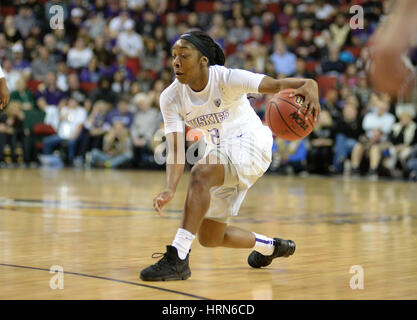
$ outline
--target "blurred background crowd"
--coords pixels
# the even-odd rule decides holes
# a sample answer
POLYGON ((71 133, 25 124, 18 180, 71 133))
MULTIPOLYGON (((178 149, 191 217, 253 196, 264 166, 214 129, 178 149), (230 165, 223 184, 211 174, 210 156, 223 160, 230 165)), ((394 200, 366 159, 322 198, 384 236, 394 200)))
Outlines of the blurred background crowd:
MULTIPOLYGON (((269 171, 286 174, 331 174, 368 175, 372 180, 382 176, 395 178, 416 179, 417 166, 416 99, 412 103, 401 98, 393 100, 372 90, 365 75, 370 56, 369 42, 373 33, 389 11, 392 1, 360 0, 241 0, 200 1, 196 0, 70 0, 2 0, 0 10, 0 60, 11 95, 9 106, 0 115, 0 167, 25 166, 57 166, 164 169, 154 161, 154 152, 163 139, 160 130, 163 126, 159 106, 159 95, 173 80, 169 49, 182 33, 192 28, 204 29, 225 50, 227 67, 244 69, 276 77, 306 77, 316 79, 319 85, 322 110, 317 126, 310 136, 294 143, 275 138, 272 163, 269 171), (348 10, 358 3, 364 10, 363 28, 352 29, 349 22, 354 15, 348 10), (51 22, 55 15, 54 4, 63 7, 64 27, 59 29, 51 22)), ((251 94, 249 98, 258 115, 263 119, 265 107, 270 96, 251 94)), ((411 50, 410 61, 417 65, 417 50, 411 50)), ((194 138, 189 136, 191 146, 194 138)))

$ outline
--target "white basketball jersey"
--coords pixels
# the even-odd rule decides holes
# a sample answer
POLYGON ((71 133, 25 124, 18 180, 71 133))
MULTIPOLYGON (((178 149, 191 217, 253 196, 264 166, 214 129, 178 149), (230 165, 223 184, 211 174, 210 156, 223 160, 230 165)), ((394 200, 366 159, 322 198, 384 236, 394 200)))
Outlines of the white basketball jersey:
POLYGON ((160 106, 164 120, 165 134, 176 132, 184 132, 184 121, 190 128, 197 128, 202 130, 207 143, 213 145, 220 145, 224 140, 239 136, 253 130, 263 128, 263 124, 251 106, 247 98, 246 93, 258 93, 258 87, 265 75, 238 69, 231 69, 221 66, 209 66, 209 78, 206 87, 200 92, 193 91, 188 85, 182 84, 176 79, 170 86, 163 91, 160 97, 160 106))

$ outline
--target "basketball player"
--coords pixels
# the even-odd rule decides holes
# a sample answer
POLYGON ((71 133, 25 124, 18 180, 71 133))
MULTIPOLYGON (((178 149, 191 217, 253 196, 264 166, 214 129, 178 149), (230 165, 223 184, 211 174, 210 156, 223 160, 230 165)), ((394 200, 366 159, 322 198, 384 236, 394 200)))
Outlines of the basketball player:
POLYGON ((10 96, 8 87, 7 86, 5 76, 1 67, 0 65, 0 110, 3 110, 7 105, 9 101, 10 96))
POLYGON ((276 80, 268 76, 224 67, 225 57, 220 47, 206 34, 200 31, 193 31, 182 35, 172 48, 172 61, 176 79, 160 96, 160 105, 164 121, 165 133, 168 144, 166 171, 166 188, 154 198, 154 207, 161 215, 161 210, 173 197, 184 168, 185 157, 183 121, 191 127, 202 129, 207 146, 205 154, 192 168, 182 221, 173 241, 160 261, 141 271, 140 278, 147 281, 184 280, 190 277, 189 252, 193 241, 197 235, 201 245, 207 247, 254 248, 248 258, 249 265, 255 268, 267 266, 277 257, 287 257, 293 254, 296 246, 293 241, 256 234, 228 224, 231 216, 237 215, 240 206, 248 190, 270 165, 273 139, 270 129, 263 124, 250 105, 246 93, 276 93, 285 88, 297 88, 292 94, 305 96, 305 104, 301 111, 306 116, 313 114, 316 118, 320 110, 318 99, 318 88, 315 80, 301 79, 288 79, 276 80))
POLYGON ((393 97, 402 96, 409 96, 414 85, 416 85, 416 74, 409 59, 406 56, 410 48, 413 37, 417 37, 417 0, 400 0, 394 2, 392 11, 380 25, 377 30, 373 39, 372 56, 369 73, 372 86, 378 91, 387 93, 393 97))

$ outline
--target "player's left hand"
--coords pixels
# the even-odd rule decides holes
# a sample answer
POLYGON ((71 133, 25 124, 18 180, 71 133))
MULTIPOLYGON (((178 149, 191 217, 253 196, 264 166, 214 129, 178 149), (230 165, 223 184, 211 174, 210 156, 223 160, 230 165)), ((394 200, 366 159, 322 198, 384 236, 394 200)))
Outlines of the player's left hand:
POLYGON ((317 82, 312 79, 307 79, 303 85, 293 91, 289 96, 291 97, 299 95, 304 97, 304 101, 301 108, 298 110, 299 114, 303 114, 307 119, 312 113, 316 122, 320 112, 319 94, 317 82))
POLYGON ((9 90, 7 86, 4 78, 0 80, 0 110, 2 110, 6 107, 9 102, 10 97, 9 90))

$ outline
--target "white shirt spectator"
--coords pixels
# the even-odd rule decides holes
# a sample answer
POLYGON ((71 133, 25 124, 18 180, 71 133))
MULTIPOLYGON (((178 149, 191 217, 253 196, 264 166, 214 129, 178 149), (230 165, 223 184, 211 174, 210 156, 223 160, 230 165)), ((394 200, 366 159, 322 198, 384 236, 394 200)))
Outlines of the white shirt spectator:
POLYGON ((125 24, 128 23, 133 23, 134 25, 134 21, 131 19, 124 16, 117 16, 112 19, 111 20, 109 24, 109 29, 112 34, 117 34, 124 30, 125 30, 125 24))
POLYGON ((60 114, 61 118, 64 117, 64 119, 60 122, 58 130, 58 136, 63 139, 68 139, 72 138, 78 127, 83 124, 87 120, 87 116, 86 112, 84 108, 79 106, 75 108, 70 108, 65 106, 61 108, 60 114))
POLYGON ((143 40, 142 42, 142 37, 137 33, 131 30, 129 31, 125 31, 119 34, 118 38, 117 39, 117 45, 119 46, 123 53, 129 57, 139 57, 139 56, 142 51, 144 47, 143 40))
POLYGON ((67 65, 72 68, 78 68, 87 67, 89 62, 92 58, 93 54, 90 48, 85 48, 81 50, 80 50, 76 48, 71 48, 68 53, 67 58, 67 65))
MULTIPOLYGON (((6 79, 6 83, 9 90, 11 92, 17 89, 17 83, 19 80, 19 79, 23 77, 23 74, 20 72, 14 69, 13 69, 8 72, 7 70, 3 70, 3 75, 6 79)), ((1 79, 1 75, 0 77, 1 79)))
POLYGON ((53 127, 56 132, 58 130, 59 122, 59 114, 57 106, 53 105, 49 105, 45 107, 45 114, 44 123, 53 127))
POLYGON ((385 141, 389 133, 390 133, 395 122, 395 116, 392 114, 387 112, 381 115, 379 115, 377 111, 373 111, 375 112, 370 112, 366 114, 363 120, 362 126, 365 131, 368 138, 372 138, 373 130, 381 130, 383 136, 382 140, 385 141))

